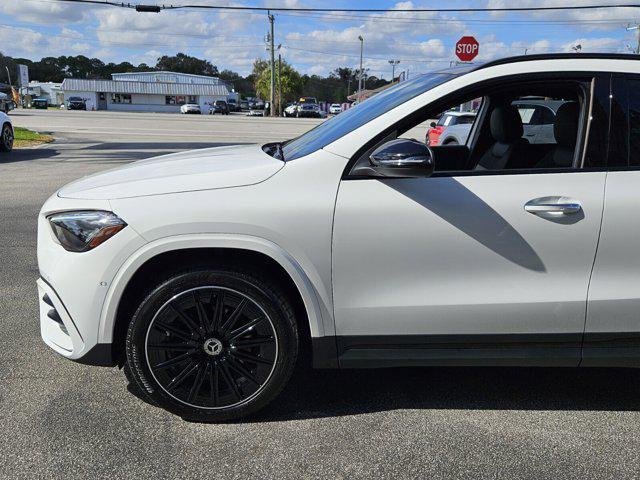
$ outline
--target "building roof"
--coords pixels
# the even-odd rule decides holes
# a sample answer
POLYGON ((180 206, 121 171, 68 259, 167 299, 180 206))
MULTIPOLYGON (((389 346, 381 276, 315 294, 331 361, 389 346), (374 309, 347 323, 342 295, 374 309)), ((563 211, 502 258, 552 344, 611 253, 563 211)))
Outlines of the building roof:
POLYGON ((68 78, 63 81, 62 86, 62 91, 86 91, 112 93, 139 94, 176 95, 226 96, 229 94, 229 89, 226 84, 199 84, 181 83, 151 82, 115 80, 93 80, 68 78))
POLYGON ((115 73, 111 75, 113 80, 118 81, 135 81, 169 83, 200 84, 219 84, 224 82, 217 77, 212 76, 188 74, 184 73, 165 71, 149 71, 145 72, 137 72, 115 73))

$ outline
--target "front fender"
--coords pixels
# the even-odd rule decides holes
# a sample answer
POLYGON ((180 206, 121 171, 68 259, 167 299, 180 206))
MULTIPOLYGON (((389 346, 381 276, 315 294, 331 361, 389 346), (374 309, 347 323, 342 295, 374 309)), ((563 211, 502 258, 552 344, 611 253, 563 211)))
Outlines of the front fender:
POLYGON ((109 288, 103 304, 99 328, 99 343, 112 343, 118 307, 126 286, 138 269, 147 261, 160 254, 175 250, 199 248, 232 248, 258 252, 268 256, 282 266, 292 279, 300 293, 308 316, 311 335, 313 339, 335 335, 335 328, 331 311, 322 302, 315 286, 296 260, 277 244, 262 238, 245 235, 215 234, 190 234, 165 237, 144 245, 127 259, 118 271, 109 288))

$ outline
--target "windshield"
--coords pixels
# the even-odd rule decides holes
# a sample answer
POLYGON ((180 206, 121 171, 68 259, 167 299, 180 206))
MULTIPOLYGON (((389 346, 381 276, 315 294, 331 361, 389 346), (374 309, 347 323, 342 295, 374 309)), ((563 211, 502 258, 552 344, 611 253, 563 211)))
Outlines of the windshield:
POLYGON ((312 153, 328 145, 348 133, 360 127, 374 119, 413 98, 457 76, 461 73, 446 73, 442 72, 417 76, 413 79, 402 82, 392 87, 324 122, 308 132, 284 145, 283 156, 286 161, 294 160, 312 153))

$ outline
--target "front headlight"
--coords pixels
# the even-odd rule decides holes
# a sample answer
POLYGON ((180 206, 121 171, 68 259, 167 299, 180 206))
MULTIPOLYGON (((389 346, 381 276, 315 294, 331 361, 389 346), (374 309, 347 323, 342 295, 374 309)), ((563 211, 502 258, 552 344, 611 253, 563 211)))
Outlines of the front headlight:
POLYGON ((51 225, 53 232, 60 243, 66 250, 74 252, 84 252, 93 249, 107 240, 128 225, 125 222, 112 212, 104 211, 76 211, 53 214, 47 217, 51 225))

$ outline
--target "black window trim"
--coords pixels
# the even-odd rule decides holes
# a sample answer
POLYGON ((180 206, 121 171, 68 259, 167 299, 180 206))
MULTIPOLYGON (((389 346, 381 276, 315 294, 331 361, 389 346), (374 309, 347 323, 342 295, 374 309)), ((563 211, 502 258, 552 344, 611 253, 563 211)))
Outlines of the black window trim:
MULTIPOLYGON (((611 100, 612 102, 623 95, 623 106, 627 124, 626 127, 626 141, 627 155, 626 166, 608 166, 607 170, 612 172, 625 171, 640 171, 640 165, 631 165, 631 148, 630 107, 629 92, 630 90, 629 81, 635 81, 640 82, 640 74, 634 73, 616 73, 612 75, 611 100), (613 88, 615 79, 623 79, 623 90, 613 88)), ((609 145, 609 155, 616 154, 618 145, 609 145)), ((614 127, 613 117, 610 122, 610 129, 614 127)))
MULTIPOLYGON (((595 88, 598 82, 604 82, 610 86, 613 73, 604 71, 592 72, 578 71, 556 72, 549 71, 532 73, 524 80, 520 74, 498 77, 475 83, 444 96, 429 104, 422 107, 389 127, 364 144, 349 160, 343 171, 341 180, 389 180, 397 178, 358 174, 350 175, 351 171, 359 159, 378 142, 396 131, 404 124, 411 122, 410 118, 419 118, 424 111, 445 108, 453 103, 458 99, 461 101, 479 88, 487 87, 499 83, 511 82, 516 83, 525 83, 548 79, 572 81, 579 83, 590 83, 589 91, 583 92, 588 103, 587 110, 581 108, 581 124, 582 134, 576 145, 576 151, 580 151, 576 164, 573 168, 555 169, 513 169, 492 171, 488 170, 475 170, 448 172, 435 172, 428 178, 451 178, 471 176, 483 176, 564 173, 581 173, 607 171, 605 156, 605 166, 584 167, 589 141, 589 135, 592 124, 592 109, 595 102, 595 88)), ((610 112, 608 107, 605 113, 605 120, 610 127, 610 112)), ((608 156, 609 147, 608 142, 605 148, 608 156)))

